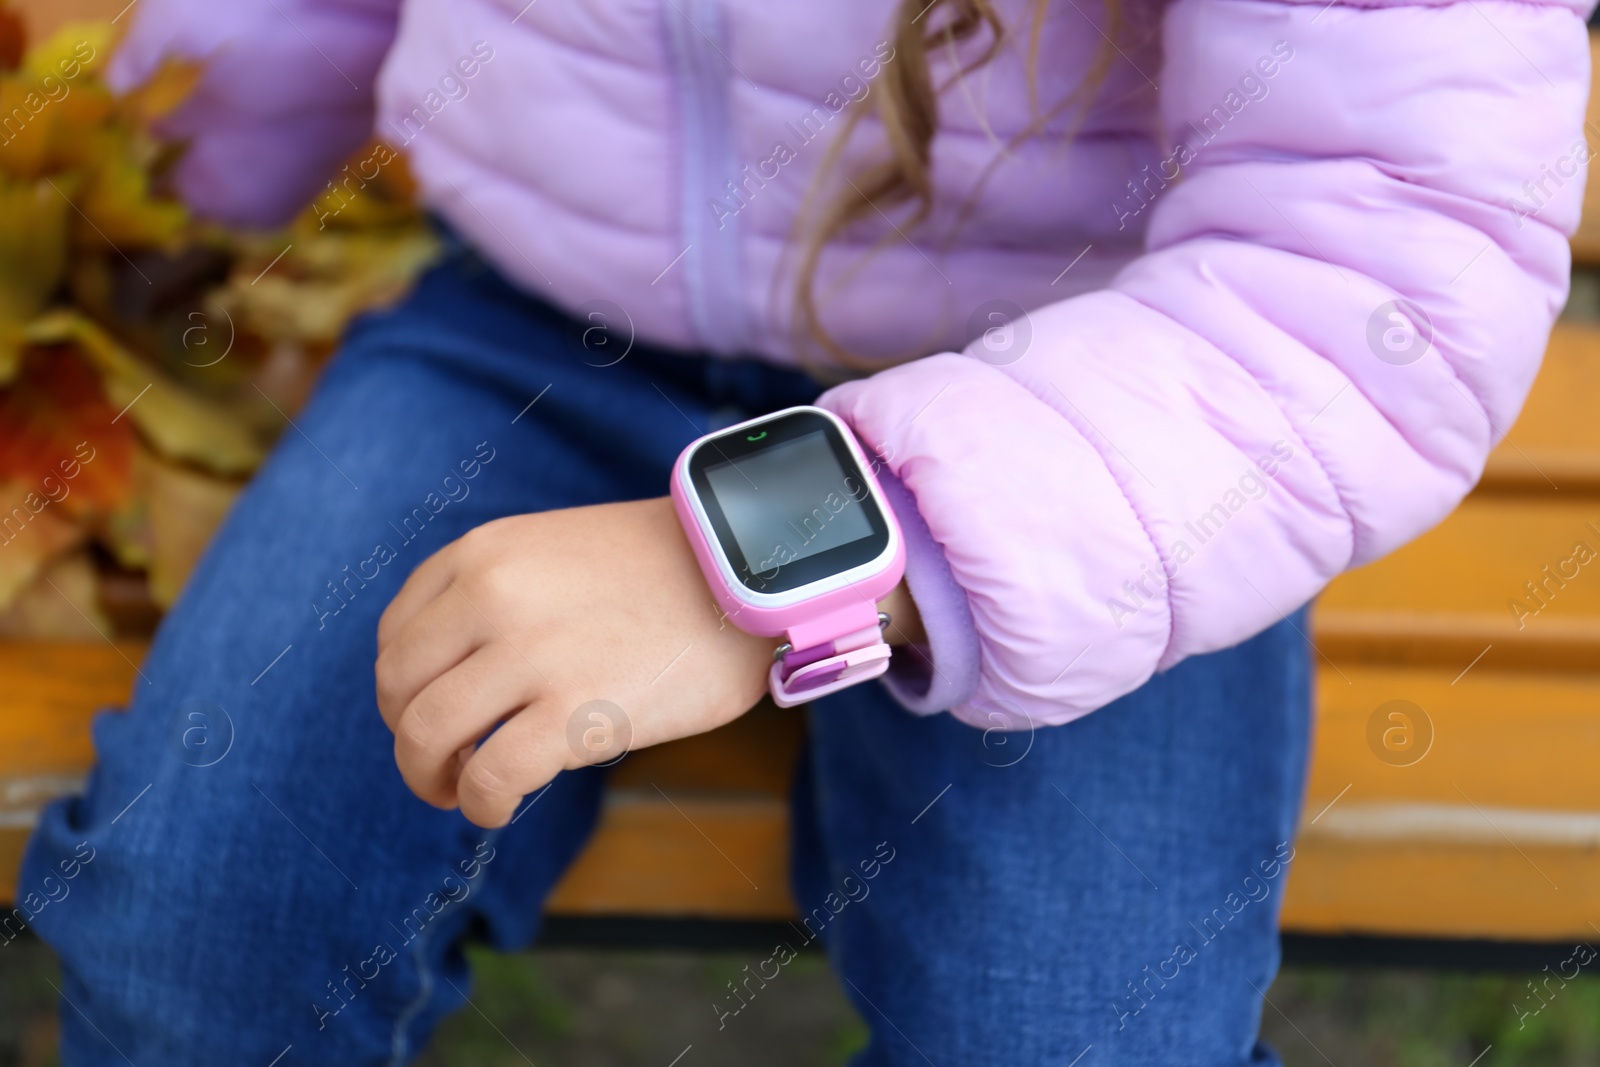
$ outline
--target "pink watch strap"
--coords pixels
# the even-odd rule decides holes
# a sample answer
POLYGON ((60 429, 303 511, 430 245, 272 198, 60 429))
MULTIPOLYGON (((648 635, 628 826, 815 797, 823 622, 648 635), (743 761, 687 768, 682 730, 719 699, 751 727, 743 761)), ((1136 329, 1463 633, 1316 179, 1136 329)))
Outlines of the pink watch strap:
POLYGON ((769 675, 770 689, 775 703, 781 707, 793 707, 881 675, 887 670, 892 652, 884 639, 875 605, 867 603, 871 620, 868 625, 806 647, 792 647, 781 655, 773 665, 769 675))

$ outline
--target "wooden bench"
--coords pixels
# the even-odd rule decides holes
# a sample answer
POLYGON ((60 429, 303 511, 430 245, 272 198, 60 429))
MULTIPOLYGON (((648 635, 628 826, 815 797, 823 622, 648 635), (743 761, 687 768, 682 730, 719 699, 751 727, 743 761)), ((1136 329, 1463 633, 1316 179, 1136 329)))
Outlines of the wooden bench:
MULTIPOLYGON (((1445 524, 1385 560, 1342 577, 1322 596, 1312 632, 1320 651, 1314 765, 1284 916, 1285 929, 1301 933, 1551 941, 1595 933, 1589 922, 1600 914, 1600 710, 1600 560, 1582 568, 1521 626, 1507 604, 1583 539, 1600 552, 1600 421, 1589 413, 1600 394, 1600 328, 1562 325, 1554 336, 1543 373, 1510 440, 1495 453, 1482 485, 1445 524), (1411 701, 1431 725, 1432 745, 1415 763, 1379 758, 1369 738, 1369 719, 1393 699, 1411 701)), ((599 832, 550 900, 551 915, 760 921, 788 919, 786 789, 803 728, 797 715, 766 707, 714 733, 631 754, 614 772, 599 832)), ((96 708, 125 700, 143 649, 136 644, 0 643, 5 710, 0 716, 0 896, 10 892, 17 857, 39 803, 77 787, 91 759, 87 723, 96 708)))

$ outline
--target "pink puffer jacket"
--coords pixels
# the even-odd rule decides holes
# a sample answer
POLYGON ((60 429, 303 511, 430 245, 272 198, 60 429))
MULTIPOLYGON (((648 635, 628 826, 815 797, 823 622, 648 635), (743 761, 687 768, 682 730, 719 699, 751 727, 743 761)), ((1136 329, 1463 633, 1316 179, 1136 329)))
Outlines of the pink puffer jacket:
MULTIPOLYGON (((1376 559, 1439 522, 1476 481, 1488 452, 1516 418, 1563 300, 1588 153, 1582 135, 1590 65, 1583 20, 1593 1, 1176 0, 1161 11, 1127 10, 1135 27, 1085 114, 1062 114, 1042 137, 1006 150, 1031 119, 1025 80, 1026 0, 998 5, 1019 39, 991 64, 945 91, 935 152, 936 216, 907 243, 879 213, 824 256, 822 293, 884 234, 893 239, 826 303, 825 322, 854 352, 926 354, 825 395, 897 476, 888 481, 911 537, 908 581, 930 631, 929 656, 899 656, 891 684, 905 705, 987 726, 1062 723, 1098 708, 1188 656, 1235 644, 1301 606, 1342 570, 1376 559), (950 227, 975 189, 971 216, 950 227)), ((166 54, 211 58, 212 69, 173 127, 194 142, 179 179, 196 207, 235 222, 276 222, 312 197, 373 127, 410 156, 429 202, 527 289, 568 308, 603 297, 626 309, 640 336, 661 343, 791 362, 789 285, 773 281, 798 202, 849 108, 867 106, 871 75, 898 59, 886 36, 894 0, 143 0, 113 72, 124 85, 142 80, 166 54)), ((1104 12, 1086 2, 1052 4, 1041 31, 1039 99, 1050 103, 1079 83, 1103 43, 1104 12)), ((867 120, 842 158, 845 174, 874 157, 883 131, 867 120)))

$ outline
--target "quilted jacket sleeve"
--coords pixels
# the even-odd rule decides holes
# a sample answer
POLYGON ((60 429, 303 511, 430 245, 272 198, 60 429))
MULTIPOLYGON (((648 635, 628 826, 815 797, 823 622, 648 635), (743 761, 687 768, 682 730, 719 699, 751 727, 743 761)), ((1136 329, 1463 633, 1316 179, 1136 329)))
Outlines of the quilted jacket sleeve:
POLYGON ((375 76, 395 33, 399 0, 143 0, 131 14, 134 22, 110 66, 112 83, 121 89, 142 83, 167 57, 204 60, 208 67, 192 98, 171 118, 163 132, 191 143, 175 175, 180 193, 198 212, 222 221, 246 225, 271 225, 283 222, 312 199, 345 158, 372 132, 375 76))
POLYGON ((1376 559, 1440 522, 1471 487, 1522 404, 1568 286, 1568 235, 1576 226, 1588 153, 1582 136, 1590 67, 1582 2, 1176 0, 1166 14, 1160 111, 1173 154, 1164 175, 1176 179, 1152 204, 1146 251, 1106 289, 1031 312, 1032 342, 1019 360, 997 367, 975 350, 932 356, 832 390, 824 400, 888 461, 913 541, 907 580, 931 632, 926 657, 899 657, 890 685, 907 706, 988 726, 1062 723, 1095 710, 1187 657, 1239 643, 1303 605, 1342 570, 1376 559))

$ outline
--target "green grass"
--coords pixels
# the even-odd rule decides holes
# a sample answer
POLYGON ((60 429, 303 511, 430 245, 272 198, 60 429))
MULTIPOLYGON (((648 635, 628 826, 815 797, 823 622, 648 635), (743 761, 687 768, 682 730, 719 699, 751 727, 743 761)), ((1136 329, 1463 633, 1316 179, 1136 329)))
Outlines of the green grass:
POLYGON ((1586 974, 1562 986, 1552 979, 1548 1003, 1535 1014, 1530 1009, 1541 1004, 1527 988, 1532 975, 1477 975, 1379 970, 1290 970, 1282 975, 1268 994, 1278 1010, 1266 1007, 1263 1030, 1291 1065, 1332 1063, 1377 1067, 1465 1067, 1481 1054, 1478 1067, 1584 1067, 1600 1064, 1600 979, 1586 974))
MULTIPOLYGON (((754 955, 546 950, 504 956, 473 949, 473 1004, 446 1021, 420 1067, 544 1067, 665 1067, 692 1045, 681 1067, 760 1064, 764 1067, 815 1067, 843 1063, 866 1043, 867 1033, 819 955, 799 956, 720 1031, 713 1008, 754 955)), ((1563 986, 1553 979, 1543 1001, 1528 990, 1533 974, 1471 974, 1388 970, 1291 969, 1270 989, 1262 1031, 1291 1067, 1566 1067, 1600 1065, 1600 977, 1600 960, 1563 986)), ((0 950, 0 1067, 55 1067, 50 1019, 58 968, 45 946, 26 938, 0 950)))

